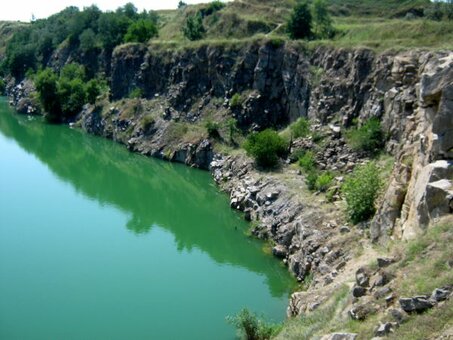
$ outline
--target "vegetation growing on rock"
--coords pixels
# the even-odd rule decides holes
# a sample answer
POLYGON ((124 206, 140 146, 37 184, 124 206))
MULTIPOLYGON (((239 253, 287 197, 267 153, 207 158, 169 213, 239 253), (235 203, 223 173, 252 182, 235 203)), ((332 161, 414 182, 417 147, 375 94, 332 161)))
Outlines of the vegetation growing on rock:
POLYGON ((86 102, 94 103, 100 92, 100 85, 98 81, 93 79, 87 82, 83 66, 73 63, 65 66, 58 75, 49 68, 47 68, 37 73, 36 78, 36 88, 42 105, 46 112, 46 119, 51 122, 59 122, 70 118, 79 113, 86 102))
POLYGON ((347 138, 349 143, 353 150, 359 151, 363 151, 367 152, 371 154, 376 153, 384 144, 384 134, 383 136, 380 120, 376 118, 371 118, 359 127, 350 129, 347 133, 347 138))
POLYGON ((252 133, 247 139, 244 145, 244 149, 254 158, 258 165, 267 168, 276 166, 280 157, 283 157, 287 153, 288 147, 287 143, 278 133, 271 129, 267 129, 257 133, 252 133))
POLYGON ((366 220, 373 216, 376 209, 375 204, 381 185, 381 181, 379 177, 379 170, 373 162, 368 163, 368 164, 358 167, 353 174, 348 177, 345 182, 342 189, 347 205, 347 212, 350 220, 354 223, 358 223, 366 220))
POLYGON ((242 309, 237 315, 232 317, 228 317, 227 320, 236 327, 242 336, 244 338, 248 340, 265 340, 269 339, 278 332, 281 326, 279 325, 267 323, 263 319, 258 317, 252 312, 247 309, 242 309))

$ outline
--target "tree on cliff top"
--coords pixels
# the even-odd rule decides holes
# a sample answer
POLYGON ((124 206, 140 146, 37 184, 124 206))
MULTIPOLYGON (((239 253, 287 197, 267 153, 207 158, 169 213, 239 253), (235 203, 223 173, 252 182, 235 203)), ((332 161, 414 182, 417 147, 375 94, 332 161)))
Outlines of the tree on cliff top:
POLYGON ((197 13, 197 14, 189 16, 186 21, 185 25, 183 28, 183 33, 185 37, 192 41, 201 39, 205 33, 205 29, 203 25, 202 17, 200 13, 197 13))
POLYGON ((312 16, 309 5, 306 1, 302 1, 296 5, 290 18, 287 25, 287 29, 291 39, 299 39, 310 38, 312 35, 312 16))
POLYGON ((324 39, 333 37, 335 33, 332 23, 331 15, 330 17, 326 0, 314 0, 313 2, 309 1, 301 1, 295 7, 287 25, 287 29, 291 39, 308 39, 314 37, 324 39))
POLYGON ((326 0, 314 0, 312 6, 312 11, 314 27, 314 33, 317 38, 327 39, 333 37, 335 33, 335 29, 333 28, 331 16, 329 14, 327 5, 326 0))
POLYGON ((158 31, 154 23, 150 20, 141 19, 132 23, 129 27, 125 36, 125 42, 139 42, 143 43, 147 42, 150 38, 158 36, 158 31))

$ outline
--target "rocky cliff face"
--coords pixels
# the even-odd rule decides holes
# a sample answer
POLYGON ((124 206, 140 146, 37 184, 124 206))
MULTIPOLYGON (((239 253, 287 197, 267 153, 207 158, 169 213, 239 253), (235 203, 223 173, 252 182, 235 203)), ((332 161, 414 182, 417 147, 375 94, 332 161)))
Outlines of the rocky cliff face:
POLYGON ((204 104, 214 98, 230 98, 234 94, 244 94, 242 108, 234 113, 240 125, 246 127, 263 128, 273 126, 282 126, 299 117, 307 114, 309 99, 309 61, 303 53, 268 43, 264 45, 256 44, 240 47, 204 46, 197 49, 190 49, 182 51, 173 51, 146 49, 132 45, 119 48, 114 53, 112 67, 112 97, 116 99, 124 97, 134 88, 142 88, 147 99, 161 94, 168 98, 168 107, 187 115, 195 110, 200 112, 202 108, 192 106, 201 100, 204 104))
MULTIPOLYGON (((346 50, 321 47, 311 52, 292 45, 268 42, 237 46, 205 46, 183 50, 168 49, 164 46, 125 45, 114 50, 111 66, 111 103, 98 107, 86 107, 80 116, 80 124, 86 130, 126 144, 131 150, 211 170, 215 179, 230 196, 232 207, 244 212, 246 218, 257 222, 252 232, 262 238, 272 239, 274 243, 273 253, 284 261, 300 281, 310 272, 319 273, 317 281, 329 285, 350 257, 339 237, 350 229, 342 226, 340 208, 332 205, 326 209, 309 197, 298 194, 304 185, 302 176, 284 170, 287 177, 266 175, 256 171, 250 161, 241 156, 224 156, 215 153, 207 135, 202 133, 178 138, 177 129, 183 123, 194 127, 208 117, 223 119, 234 116, 243 130, 262 129, 271 126, 282 127, 302 116, 307 116, 323 125, 331 124, 332 135, 324 153, 319 155, 319 163, 325 168, 349 171, 363 158, 350 152, 342 137, 342 130, 355 119, 362 121, 372 117, 380 118, 386 134, 385 149, 395 157, 394 169, 380 207, 370 226, 372 240, 384 242, 389 238, 410 238, 428 226, 435 219, 452 212, 453 206, 453 52, 418 52, 376 54, 366 49, 346 50), (146 99, 123 101, 134 89, 140 89, 146 99), (240 94, 241 105, 230 105, 234 94, 240 94), (153 113, 152 119, 145 120, 148 113, 153 113)), ((308 145, 303 141, 293 141, 302 145, 308 145)))
MULTIPOLYGON (((371 230, 373 239, 386 239, 389 235, 399 238, 410 238, 429 226, 431 222, 445 215, 452 213, 453 188, 452 184, 453 174, 452 152, 453 142, 453 98, 452 94, 453 78, 453 53, 437 54, 424 53, 420 54, 413 53, 396 57, 392 71, 392 78, 400 82, 385 93, 385 121, 391 122, 398 119, 402 121, 397 125, 399 138, 395 150, 396 160, 392 178, 378 213, 373 221, 371 230)), ((389 125, 391 129, 397 130, 394 123, 389 125)))

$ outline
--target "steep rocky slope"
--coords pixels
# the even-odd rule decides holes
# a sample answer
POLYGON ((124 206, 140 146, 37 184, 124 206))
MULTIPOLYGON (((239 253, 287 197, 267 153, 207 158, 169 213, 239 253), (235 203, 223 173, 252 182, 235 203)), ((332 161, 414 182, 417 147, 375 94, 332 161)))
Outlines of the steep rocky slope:
MULTIPOLYGON (((296 44, 272 41, 250 43, 210 45, 177 50, 161 45, 128 44, 115 49, 111 64, 110 99, 99 100, 96 105, 87 105, 75 122, 88 132, 104 136, 125 144, 130 150, 210 170, 219 186, 230 195, 232 208, 242 211, 246 219, 252 221, 252 234, 271 242, 273 254, 282 260, 299 281, 304 282, 308 292, 294 294, 290 301, 289 315, 297 315, 315 310, 375 254, 367 240, 367 227, 372 241, 386 245, 391 240, 411 239, 422 233, 435 221, 453 212, 453 51, 437 52, 417 51, 379 54, 367 49, 346 50, 322 47, 309 51, 296 44), (342 133, 355 120, 364 121, 374 116, 381 121, 386 136, 385 149, 394 159, 393 169, 376 215, 370 223, 355 227, 346 224, 340 197, 333 203, 308 192, 302 175, 292 167, 285 164, 275 174, 257 170, 249 158, 237 151, 227 153, 219 151, 215 138, 210 138, 203 125, 208 120, 222 122, 233 116, 242 131, 259 130, 268 127, 282 128, 304 115, 316 123, 312 126, 326 135, 327 142, 316 156, 318 166, 347 174, 358 164, 366 161, 366 157, 349 149, 342 133), (143 94, 142 99, 126 99, 137 88, 143 94), (236 93, 241 97, 241 105, 233 105, 232 99, 236 93), (358 248, 366 252, 363 259, 358 248)), ((13 104, 24 102, 20 97, 29 93, 28 84, 9 88, 13 104)), ((368 280, 381 280, 380 288, 388 278, 379 270, 367 273, 368 280)), ((311 147, 313 140, 293 140, 293 146, 311 147)), ((21 110, 29 113, 33 103, 26 102, 21 110)))

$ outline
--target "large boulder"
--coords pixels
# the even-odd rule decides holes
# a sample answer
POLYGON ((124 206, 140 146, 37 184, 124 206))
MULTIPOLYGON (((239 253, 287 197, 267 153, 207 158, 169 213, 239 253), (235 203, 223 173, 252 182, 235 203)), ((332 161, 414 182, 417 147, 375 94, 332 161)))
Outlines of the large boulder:
POLYGON ((423 168, 415 184, 413 207, 409 216, 408 222, 414 224, 418 224, 422 227, 427 227, 431 220, 451 213, 450 206, 450 202, 453 197, 453 189, 452 182, 446 178, 453 178, 453 162, 444 160, 440 160, 430 164, 423 168))
POLYGON ((405 312, 410 313, 420 313, 424 312, 429 309, 433 308, 435 304, 428 297, 424 296, 415 296, 417 297, 405 298, 401 298, 399 301, 401 307, 405 312))

